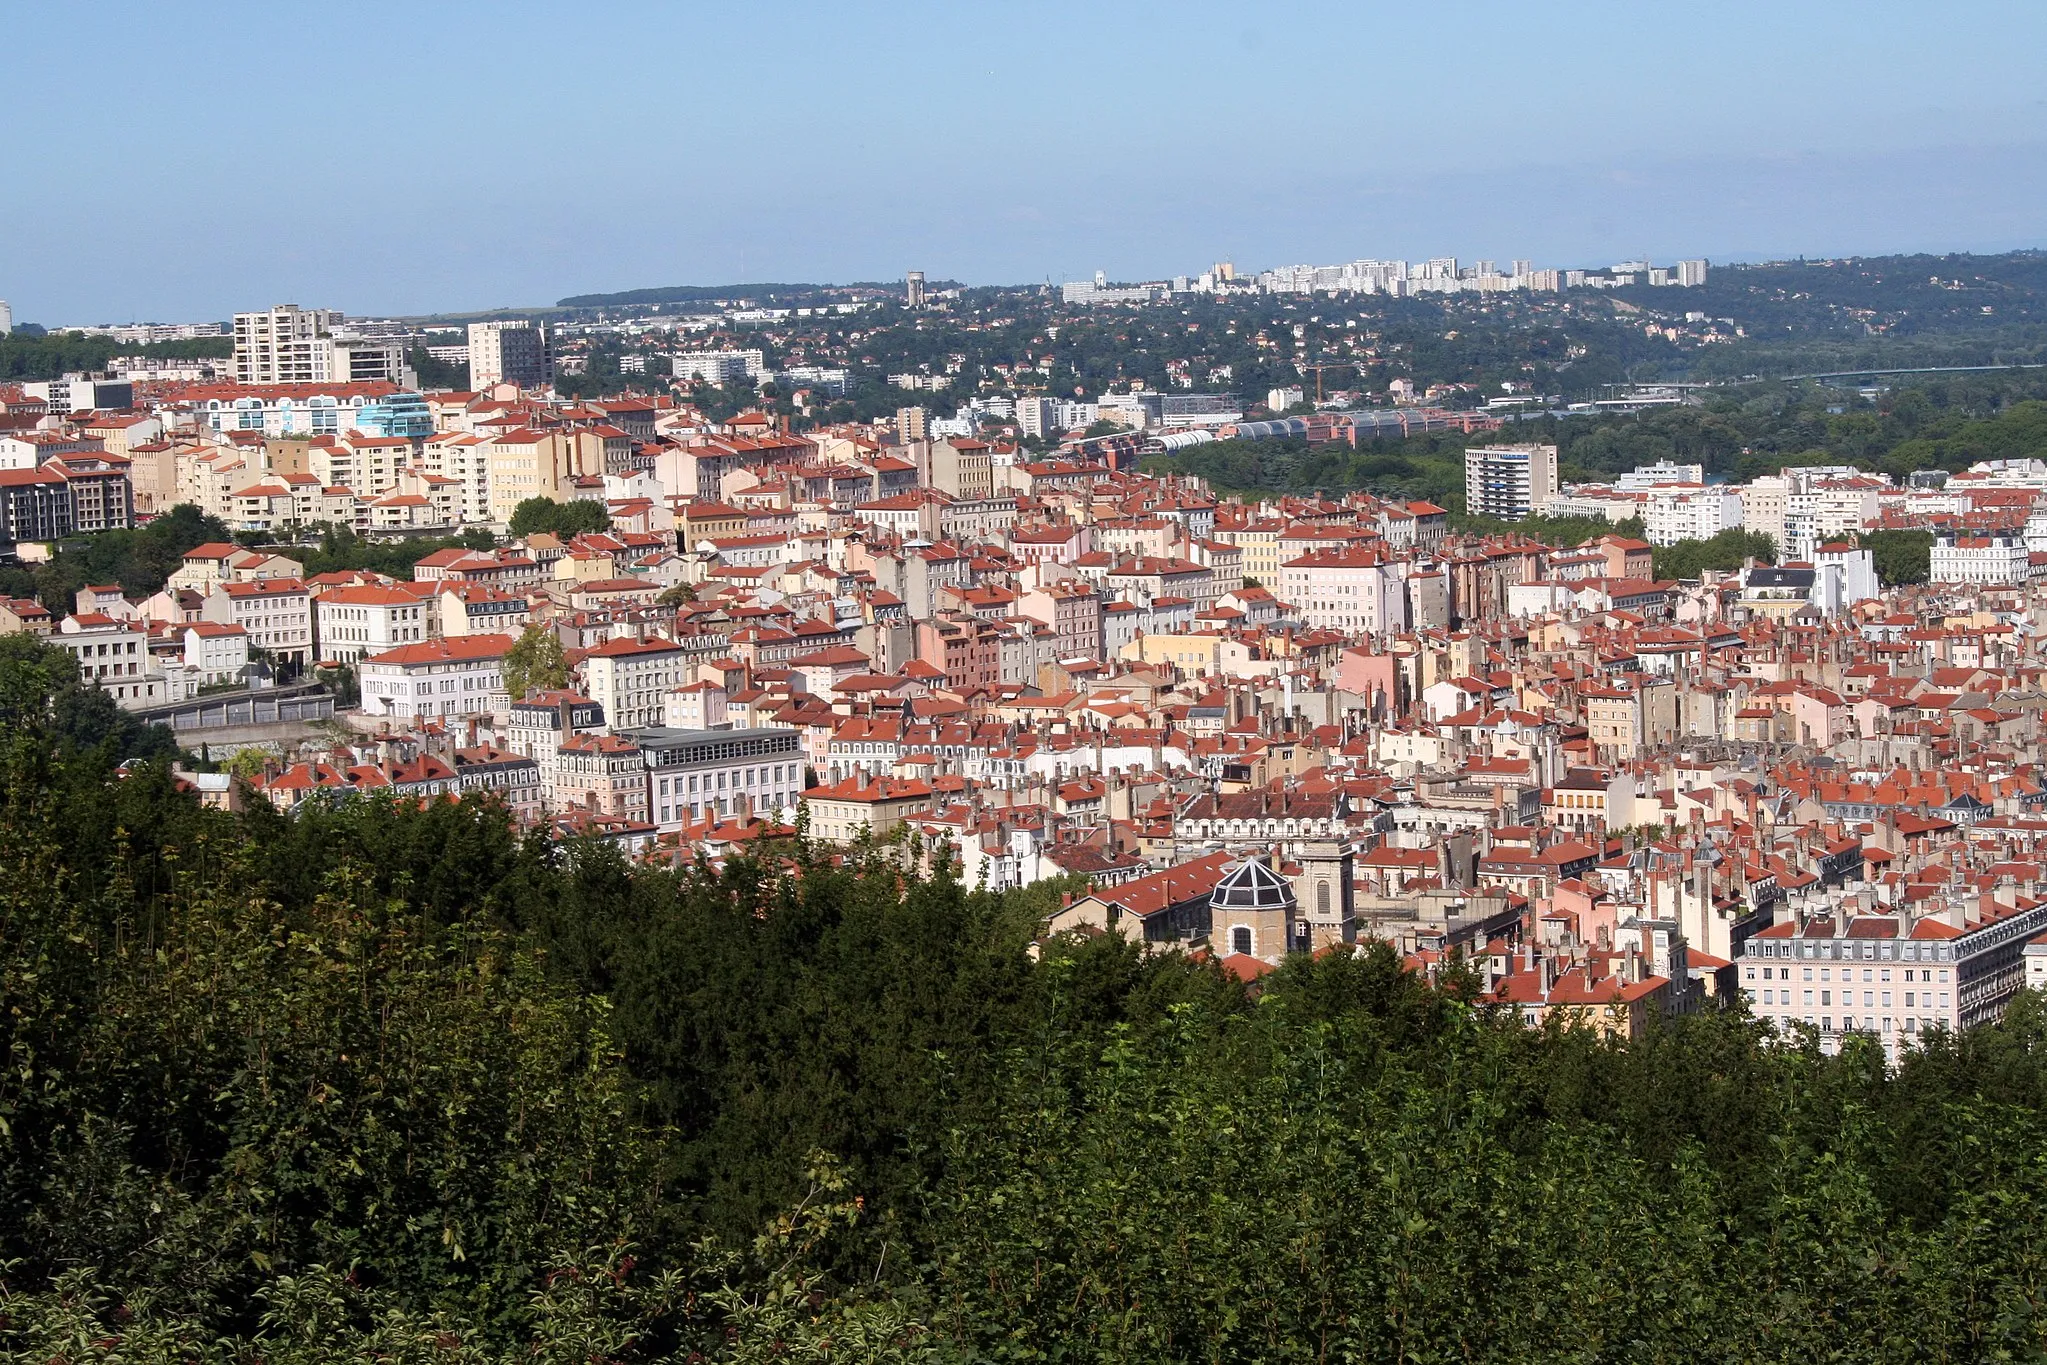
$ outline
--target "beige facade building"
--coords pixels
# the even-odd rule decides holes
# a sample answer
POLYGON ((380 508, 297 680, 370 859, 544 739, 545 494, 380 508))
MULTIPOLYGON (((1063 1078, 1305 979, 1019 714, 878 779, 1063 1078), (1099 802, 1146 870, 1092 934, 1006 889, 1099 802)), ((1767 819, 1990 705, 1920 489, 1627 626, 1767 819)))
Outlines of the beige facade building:
POLYGON ((578 442, 563 432, 541 432, 520 428, 487 441, 489 520, 497 525, 507 525, 519 503, 535 496, 559 502, 573 500, 573 481, 581 476, 602 476, 603 447, 601 442, 578 442))
POLYGON ((884 838, 909 816, 930 809, 935 795, 930 785, 921 781, 901 781, 885 777, 868 783, 857 775, 831 785, 812 788, 802 793, 802 804, 809 810, 811 837, 832 842, 851 843, 865 830, 876 840, 884 838))
POLYGON ((547 326, 526 320, 505 320, 469 324, 468 331, 469 376, 471 389, 481 390, 495 384, 512 383, 524 388, 545 388, 553 378, 551 339, 547 326))
POLYGON ((928 449, 928 477, 930 485, 950 494, 958 499, 971 502, 989 499, 993 494, 991 448, 987 442, 969 438, 955 438, 931 443, 928 449))

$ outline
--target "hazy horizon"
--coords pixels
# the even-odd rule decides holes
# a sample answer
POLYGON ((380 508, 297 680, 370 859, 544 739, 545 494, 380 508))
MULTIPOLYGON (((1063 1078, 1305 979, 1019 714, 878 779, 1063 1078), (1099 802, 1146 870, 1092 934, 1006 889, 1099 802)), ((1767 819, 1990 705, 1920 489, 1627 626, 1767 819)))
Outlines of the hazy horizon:
POLYGON ((1385 6, 1181 7, 1164 15, 1097 6, 980 13, 928 5, 790 7, 776 16, 628 4, 591 19, 526 4, 306 12, 230 3, 198 12, 116 4, 89 11, 29 8, 14 15, 13 139, 64 170, 60 186, 0 206, 0 292, 19 319, 48 325, 209 319, 286 300, 371 315, 470 312, 681 283, 895 279, 907 268, 978 284, 1172 276, 1227 258, 1246 268, 1369 257, 1525 258, 1564 268, 1628 258, 1741 260, 2023 249, 2047 244, 2047 114, 2029 59, 2047 45, 2047 9, 2011 4, 1808 6, 1789 13, 1746 3, 1644 26, 1639 7, 1574 2, 1531 15, 1506 4, 1471 4, 1427 16, 1385 6), (140 97, 90 100, 72 92, 66 50, 137 53, 124 68, 140 97))

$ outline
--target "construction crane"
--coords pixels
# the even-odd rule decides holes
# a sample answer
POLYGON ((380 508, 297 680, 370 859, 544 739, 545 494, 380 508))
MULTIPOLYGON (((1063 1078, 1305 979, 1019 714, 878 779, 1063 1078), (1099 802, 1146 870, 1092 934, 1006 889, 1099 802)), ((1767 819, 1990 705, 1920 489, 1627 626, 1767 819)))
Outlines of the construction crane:
POLYGON ((1310 363, 1296 362, 1296 369, 1303 374, 1312 371, 1316 374, 1316 401, 1318 405, 1323 401, 1323 372, 1330 369, 1356 368, 1355 362, 1316 362, 1310 363))

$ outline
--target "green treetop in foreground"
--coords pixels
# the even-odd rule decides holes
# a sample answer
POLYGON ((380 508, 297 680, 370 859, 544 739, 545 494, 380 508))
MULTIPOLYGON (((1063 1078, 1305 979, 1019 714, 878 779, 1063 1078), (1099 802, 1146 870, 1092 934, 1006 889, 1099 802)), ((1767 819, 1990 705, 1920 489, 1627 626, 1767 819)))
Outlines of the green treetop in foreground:
POLYGON ((905 880, 882 849, 835 862, 806 842, 787 865, 630 867, 609 846, 520 839, 490 802, 351 800, 282 817, 261 802, 240 816, 203 810, 154 762, 116 775, 114 751, 58 714, 63 686, 28 649, 0 659, 0 1017, 0 1353, 20 1361, 1242 1361, 1973 1361, 2037 1357, 2047 1344, 2047 1020, 2029 996, 1998 1026, 1931 1040, 1894 1072, 1859 1041, 1832 1058, 1729 1009, 1673 1022, 1632 1043, 1525 1027, 1485 1006, 1461 971, 1430 987, 1382 947, 1287 962, 1254 997, 1212 964, 1141 952, 1112 936, 1025 952, 1059 887, 993 896, 936 869, 905 880))
POLYGON ((570 674, 565 652, 556 633, 545 625, 528 626, 504 657, 503 672, 508 695, 516 701, 539 691, 562 689, 568 686, 570 674))
POLYGON ((609 529, 610 519, 605 503, 593 500, 558 502, 542 496, 522 500, 515 508, 508 525, 509 533, 516 538, 544 532, 566 539, 581 534, 609 529))

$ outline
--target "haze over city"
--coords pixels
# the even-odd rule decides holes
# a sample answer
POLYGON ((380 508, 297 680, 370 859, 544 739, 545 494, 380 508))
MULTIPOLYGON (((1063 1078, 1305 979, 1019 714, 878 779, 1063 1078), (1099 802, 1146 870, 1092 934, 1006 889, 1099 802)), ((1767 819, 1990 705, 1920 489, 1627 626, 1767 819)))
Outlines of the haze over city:
POLYGON ((2037 246, 2047 206, 2047 117, 2034 60, 2047 44, 2047 11, 2034 4, 1678 6, 1603 4, 1040 6, 619 4, 578 15, 536 4, 307 8, 252 4, 9 7, 9 133, 64 168, 61 193, 11 193, 0 207, 0 291, 20 317, 49 324, 224 317, 236 308, 296 297, 379 315, 537 305, 571 293, 675 283, 887 279, 911 266, 977 284, 1162 276, 1225 257, 1256 265, 1362 256, 1531 255, 1568 266, 1646 255, 1727 259, 2037 246), (120 63, 112 91, 83 95, 63 54, 88 51, 120 63))

